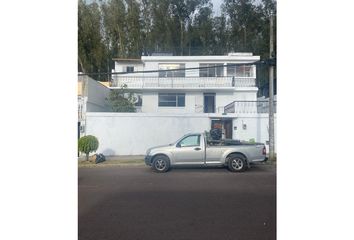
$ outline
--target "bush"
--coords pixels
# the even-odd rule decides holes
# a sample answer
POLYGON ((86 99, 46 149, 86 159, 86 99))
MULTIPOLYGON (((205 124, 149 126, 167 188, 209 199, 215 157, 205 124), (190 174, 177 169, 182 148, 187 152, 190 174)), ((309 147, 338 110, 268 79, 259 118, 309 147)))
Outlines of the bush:
POLYGON ((86 155, 86 160, 88 161, 90 151, 91 152, 93 152, 97 150, 99 145, 99 143, 96 137, 91 135, 86 135, 88 136, 81 137, 78 142, 78 147, 79 151, 85 153, 86 155))

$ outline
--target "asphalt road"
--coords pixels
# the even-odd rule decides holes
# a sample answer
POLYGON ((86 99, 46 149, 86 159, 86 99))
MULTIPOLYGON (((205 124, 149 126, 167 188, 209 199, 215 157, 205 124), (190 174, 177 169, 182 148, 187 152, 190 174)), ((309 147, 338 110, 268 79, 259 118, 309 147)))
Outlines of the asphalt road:
POLYGON ((79 240, 119 240, 140 239, 144 240, 201 239, 225 240, 229 239, 246 240, 276 240, 276 173, 275 166, 264 165, 254 167, 245 173, 232 173, 223 168, 205 169, 175 169, 163 174, 153 172, 147 167, 121 167, 115 166, 91 168, 79 168, 79 240))

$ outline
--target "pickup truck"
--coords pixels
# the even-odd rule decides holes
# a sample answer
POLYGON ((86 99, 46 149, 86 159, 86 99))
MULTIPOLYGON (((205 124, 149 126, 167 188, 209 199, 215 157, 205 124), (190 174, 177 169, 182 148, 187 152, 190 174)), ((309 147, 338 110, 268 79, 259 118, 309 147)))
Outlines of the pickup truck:
POLYGON ((153 170, 157 172, 167 172, 171 167, 178 166, 198 166, 202 167, 213 166, 224 166, 233 172, 242 172, 249 168, 252 163, 266 161, 266 149, 264 143, 250 143, 233 140, 215 142, 208 139, 205 133, 190 133, 180 138, 174 143, 162 146, 153 147, 147 150, 145 158, 145 164, 152 167, 153 170))

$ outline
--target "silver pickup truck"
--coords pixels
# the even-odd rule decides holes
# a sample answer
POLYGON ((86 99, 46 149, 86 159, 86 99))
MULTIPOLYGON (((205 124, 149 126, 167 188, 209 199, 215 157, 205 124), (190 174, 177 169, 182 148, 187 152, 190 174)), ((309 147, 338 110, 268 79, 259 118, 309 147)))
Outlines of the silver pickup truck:
POLYGON ((249 143, 232 140, 215 142, 208 140, 207 136, 203 133, 193 133, 185 135, 174 143, 167 145, 154 147, 147 150, 145 158, 145 163, 157 172, 167 172, 171 167, 178 166, 227 166, 230 171, 235 172, 240 172, 249 168, 251 163, 266 161, 266 149, 264 143, 249 143))

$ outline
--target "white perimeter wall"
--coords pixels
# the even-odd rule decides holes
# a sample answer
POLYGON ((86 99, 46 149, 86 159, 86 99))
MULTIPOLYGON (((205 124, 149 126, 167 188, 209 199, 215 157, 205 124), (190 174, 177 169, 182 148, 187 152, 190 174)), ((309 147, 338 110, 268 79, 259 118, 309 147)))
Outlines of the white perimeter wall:
MULTIPOLYGON (((86 113, 86 135, 93 135, 98 138, 100 145, 97 151, 106 155, 143 155, 146 151, 150 147, 172 143, 185 134, 192 132, 202 132, 205 130, 210 130, 211 122, 211 118, 205 114, 190 114, 186 115, 176 114, 166 114, 128 113, 91 113, 86 113)), ((233 138, 243 140, 255 139, 255 141, 265 143, 268 139, 268 119, 267 114, 259 114, 251 116, 240 115, 233 119, 233 125, 237 127, 233 131, 233 138), (244 129, 242 124, 246 124, 246 129, 244 129)))

